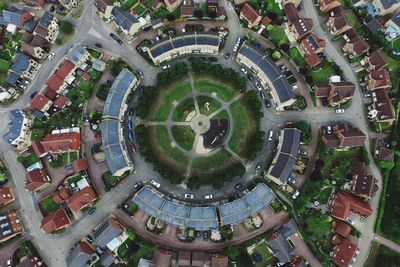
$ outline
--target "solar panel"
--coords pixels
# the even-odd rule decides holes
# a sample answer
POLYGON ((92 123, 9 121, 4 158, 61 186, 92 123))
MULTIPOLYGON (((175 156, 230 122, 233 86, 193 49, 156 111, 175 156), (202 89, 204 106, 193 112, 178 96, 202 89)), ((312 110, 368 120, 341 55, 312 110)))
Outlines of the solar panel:
POLYGON ((292 93, 292 88, 289 84, 285 78, 281 77, 280 78, 274 81, 273 84, 274 87, 278 95, 279 99, 280 102, 283 103, 289 100, 294 98, 293 91, 292 93))
POLYGON ((265 74, 268 78, 269 80, 273 81, 277 79, 281 74, 275 63, 271 60, 266 58, 262 59, 258 65, 258 66, 265 74))

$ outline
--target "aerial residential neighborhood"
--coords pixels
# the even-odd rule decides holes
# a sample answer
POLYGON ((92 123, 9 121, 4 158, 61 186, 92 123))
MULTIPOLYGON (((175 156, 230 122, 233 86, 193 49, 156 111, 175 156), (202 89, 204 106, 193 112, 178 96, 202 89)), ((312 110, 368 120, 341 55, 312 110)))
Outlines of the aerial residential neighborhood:
POLYGON ((0 147, 0 266, 99 267, 119 266, 140 267, 231 267, 304 266, 373 267, 400 266, 400 84, 400 0, 11 0, 2 0, 0 5, 0 110, 2 117, 0 147))

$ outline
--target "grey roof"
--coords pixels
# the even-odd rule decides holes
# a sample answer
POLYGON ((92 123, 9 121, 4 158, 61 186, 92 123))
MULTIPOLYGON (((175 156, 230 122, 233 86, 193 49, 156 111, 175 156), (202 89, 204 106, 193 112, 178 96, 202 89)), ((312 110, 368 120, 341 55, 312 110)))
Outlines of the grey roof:
POLYGON ((152 26, 155 26, 162 23, 162 19, 160 18, 156 18, 158 19, 153 19, 151 22, 152 26))
POLYGON ((34 30, 37 24, 37 22, 33 20, 29 21, 27 21, 24 25, 23 27, 25 31, 30 32, 28 33, 32 33, 34 30))
POLYGON ((277 159, 275 163, 270 170, 269 175, 270 175, 279 179, 284 183, 286 183, 293 169, 293 167, 296 162, 300 145, 300 139, 301 131, 295 128, 284 128, 283 131, 283 136, 282 140, 281 149, 279 152, 277 159))
POLYGON ((86 48, 80 45, 76 46, 75 46, 67 56, 67 59, 73 63, 74 65, 78 64, 78 63, 80 60, 87 52, 86 48))
POLYGON ((9 72, 8 76, 7 74, 6 82, 11 85, 15 86, 19 80, 20 78, 20 74, 15 73, 13 72, 9 72))
POLYGON ((8 131, 3 137, 4 140, 9 143, 13 142, 20 134, 22 128, 23 122, 23 117, 19 109, 14 109, 9 112, 9 117, 10 121, 9 122, 8 131))
POLYGON ((123 69, 119 74, 113 84, 108 94, 103 111, 103 116, 106 116, 119 118, 120 114, 121 106, 126 103, 122 103, 125 97, 125 95, 130 92, 128 90, 133 81, 137 81, 136 76, 126 69, 123 69))
POLYGON ((382 0, 380 1, 382 4, 382 6, 386 9, 390 8, 393 5, 397 3, 400 3, 400 0, 382 0))
POLYGON ((75 247, 71 250, 66 259, 67 265, 70 267, 83 267, 87 266, 87 263, 90 258, 91 260, 91 255, 85 253, 81 253, 80 244, 79 242, 75 247))
POLYGON ((399 10, 393 14, 391 18, 391 19, 394 23, 400 27, 400 10, 399 10))
POLYGON ((373 19, 369 21, 366 25, 372 32, 376 32, 382 28, 382 26, 377 19, 373 19))
POLYGON ((42 15, 42 16, 39 21, 38 24, 44 27, 44 28, 48 28, 48 27, 53 19, 54 17, 54 15, 47 11, 42 15))
POLYGON ((275 199, 275 195, 271 189, 262 183, 257 185, 254 189, 247 193, 241 198, 235 200, 231 202, 225 203, 218 206, 222 226, 224 225, 237 224, 241 223, 248 217, 253 213, 259 212, 263 210, 275 199))
POLYGON ((278 232, 273 240, 271 240, 267 239, 267 243, 268 247, 272 250, 275 257, 278 258, 280 264, 284 264, 290 261, 294 254, 294 249, 290 244, 280 232, 278 232))
POLYGON ((103 119, 102 124, 102 145, 108 167, 113 175, 119 170, 127 167, 132 165, 130 159, 124 156, 124 150, 122 142, 123 140, 120 141, 119 131, 120 127, 120 122, 117 120, 107 119, 103 119))
POLYGON ((11 71, 12 71, 18 74, 22 74, 22 72, 26 71, 29 67, 30 61, 32 58, 28 55, 22 53, 18 53, 14 59, 14 61, 11 67, 11 71))
POLYGON ((131 13, 127 11, 123 11, 122 9, 118 7, 114 7, 111 12, 112 14, 115 18, 115 22, 118 26, 127 31, 129 31, 133 24, 138 23, 139 23, 138 19, 132 14, 131 13))
POLYGON ((99 258, 101 259, 99 259, 102 265, 102 266, 107 267, 111 266, 114 262, 116 259, 113 255, 109 254, 106 252, 99 258))
POLYGON ((113 239, 118 236, 124 231, 118 227, 114 227, 110 222, 110 218, 108 218, 95 229, 92 231, 91 235, 93 238, 95 244, 100 247, 103 248, 113 239))
POLYGON ((3 14, 4 13, 0 12, 0 25, 6 25, 6 24, 4 20, 3 14))
POLYGON ((265 56, 259 51, 255 48, 249 45, 245 44, 240 48, 238 53, 245 57, 258 67, 260 71, 261 71, 266 75, 273 85, 281 103, 285 102, 291 99, 294 99, 293 89, 286 79, 283 75, 279 67, 269 58, 265 56))
POLYGON ((298 226, 296 222, 292 219, 290 219, 287 223, 283 224, 281 229, 280 230, 282 234, 286 239, 290 237, 295 234, 298 230, 298 226))
POLYGON ((159 56, 164 53, 177 48, 194 45, 204 45, 215 46, 217 49, 219 46, 219 37, 217 33, 209 32, 205 33, 184 33, 160 40, 149 46, 149 51, 154 58, 159 56))
POLYGON ((136 203, 143 212, 150 216, 158 218, 173 226, 178 227, 184 226, 185 227, 192 227, 198 230, 205 230, 214 229, 218 227, 216 210, 215 207, 193 207, 188 205, 184 205, 170 199, 166 196, 156 191, 151 186, 146 186, 136 193, 132 200, 132 201, 136 203))
POLYGON ((3 16, 4 24, 13 24, 19 26, 23 26, 21 25, 20 24, 20 15, 28 11, 24 10, 21 10, 13 6, 10 6, 3 10, 3 16))

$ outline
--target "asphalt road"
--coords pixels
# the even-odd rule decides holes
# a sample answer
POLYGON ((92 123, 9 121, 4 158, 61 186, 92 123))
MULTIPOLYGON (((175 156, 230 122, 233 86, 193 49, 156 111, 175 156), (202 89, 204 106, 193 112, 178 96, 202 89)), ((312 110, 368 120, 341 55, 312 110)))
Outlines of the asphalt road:
MULTIPOLYGON (((73 224, 67 231, 60 235, 48 235, 43 233, 40 227, 42 217, 39 211, 33 196, 24 189, 24 170, 21 164, 16 162, 16 155, 9 145, 1 139, 0 144, 0 151, 15 183, 15 187, 21 206, 22 220, 33 241, 47 265, 61 267, 66 266, 65 259, 70 248, 110 214, 122 200, 132 192, 134 182, 160 178, 144 160, 140 155, 135 155, 135 172, 122 182, 113 190, 103 195, 101 199, 96 205, 97 211, 93 215, 85 216, 73 224)), ((77 27, 78 31, 68 42, 65 46, 54 51, 56 55, 54 59, 43 64, 34 81, 24 94, 11 107, 0 107, 0 114, 5 117, 8 111, 15 108, 25 108, 30 99, 30 95, 42 87, 51 73, 55 69, 66 53, 65 49, 69 49, 76 44, 93 45, 98 42, 102 43, 104 51, 116 57, 121 56, 132 66, 140 69, 145 72, 144 84, 154 84, 155 76, 159 70, 147 62, 128 44, 119 45, 109 37, 110 28, 93 13, 93 0, 85 0, 85 7, 82 17, 78 20, 69 20, 77 27)), ((362 101, 361 91, 357 90, 352 102, 352 106, 343 114, 336 114, 331 110, 315 110, 300 112, 276 112, 271 109, 263 108, 264 116, 261 125, 262 130, 267 131, 274 129, 287 120, 306 120, 315 126, 332 122, 345 120, 360 128, 366 133, 368 132, 362 101)), ((376 217, 376 213, 366 220, 360 245, 361 251, 359 259, 354 266, 361 266, 365 259, 373 236, 373 227, 376 217)), ((341 66, 348 80, 356 83, 358 88, 357 78, 352 68, 342 55, 329 42, 330 38, 326 38, 328 42, 326 52, 330 56, 341 66)), ((236 37, 244 32, 232 7, 228 6, 226 1, 223 1, 229 20, 230 33, 227 42, 226 47, 231 50, 236 37)), ((264 162, 273 145, 268 143, 250 168, 243 180, 249 183, 254 177, 254 165, 260 161, 264 162)), ((199 189, 198 194, 212 193, 219 197, 234 191, 233 186, 236 181, 217 192, 207 187, 199 189)), ((311 1, 303 1, 303 9, 308 17, 318 22, 318 16, 311 1)), ((182 195, 182 189, 162 181, 163 189, 177 195, 182 195)), ((233 56, 228 60, 223 59, 222 52, 219 56, 222 64, 238 69, 238 65, 232 64, 233 56)), ((314 29, 319 37, 326 36, 324 30, 315 22, 314 29)), ((380 192, 379 190, 370 205, 377 210, 380 192)), ((371 159, 374 174, 378 180, 381 189, 381 176, 371 159)), ((5 133, 7 125, 4 123, 0 125, 0 135, 5 133)), ((1 258, 0 265, 4 267, 6 259, 1 258)))

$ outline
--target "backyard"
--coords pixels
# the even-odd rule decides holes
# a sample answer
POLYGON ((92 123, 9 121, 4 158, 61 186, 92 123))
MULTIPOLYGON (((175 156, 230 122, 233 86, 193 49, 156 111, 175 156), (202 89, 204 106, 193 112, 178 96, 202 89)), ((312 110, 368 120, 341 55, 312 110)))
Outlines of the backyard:
POLYGON ((252 255, 251 253, 250 257, 253 262, 255 267, 273 266, 276 261, 276 259, 270 251, 269 251, 267 246, 265 242, 261 242, 261 243, 257 245, 254 249, 252 255))
POLYGON ((48 216, 49 214, 59 209, 60 207, 53 199, 53 197, 50 193, 50 195, 46 197, 39 202, 39 207, 44 217, 48 216))
POLYGON ((311 84, 323 84, 327 83, 330 76, 338 74, 336 69, 333 67, 332 63, 331 63, 326 60, 320 65, 319 65, 317 70, 315 70, 309 69, 309 70, 306 76, 312 77, 312 81, 311 84))
POLYGON ((130 266, 137 266, 139 262, 140 258, 145 258, 150 259, 152 256, 154 252, 154 245, 145 242, 141 240, 134 240, 128 239, 118 247, 117 252, 118 256, 126 263, 130 266))

